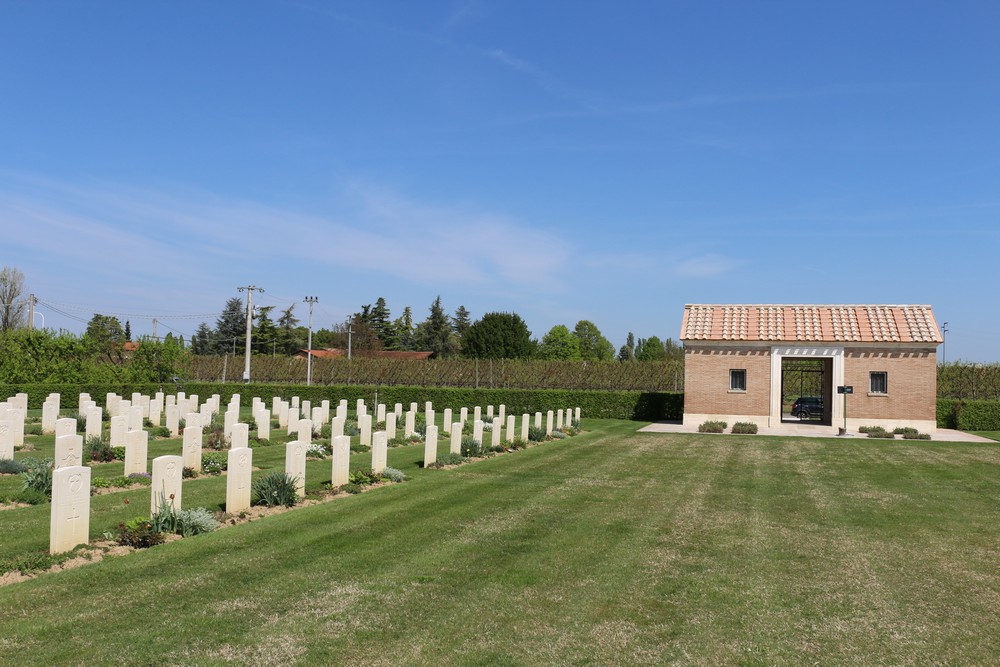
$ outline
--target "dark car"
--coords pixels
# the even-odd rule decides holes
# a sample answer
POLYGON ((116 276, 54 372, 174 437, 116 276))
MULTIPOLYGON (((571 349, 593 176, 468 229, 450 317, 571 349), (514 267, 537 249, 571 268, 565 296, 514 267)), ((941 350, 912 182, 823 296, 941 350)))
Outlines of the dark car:
POLYGON ((822 416, 824 412, 823 398, 819 397, 799 397, 793 404, 791 410, 791 414, 801 419, 808 419, 814 416, 822 416))

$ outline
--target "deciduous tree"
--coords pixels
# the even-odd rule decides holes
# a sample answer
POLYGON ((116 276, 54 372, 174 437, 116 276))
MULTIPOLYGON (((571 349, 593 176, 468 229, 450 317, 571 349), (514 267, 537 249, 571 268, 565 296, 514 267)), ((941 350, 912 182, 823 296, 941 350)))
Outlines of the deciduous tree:
POLYGON ((465 333, 462 344, 464 354, 469 357, 498 359, 505 358, 529 358, 534 350, 530 332, 521 317, 514 313, 486 313, 482 318, 471 325, 465 333))

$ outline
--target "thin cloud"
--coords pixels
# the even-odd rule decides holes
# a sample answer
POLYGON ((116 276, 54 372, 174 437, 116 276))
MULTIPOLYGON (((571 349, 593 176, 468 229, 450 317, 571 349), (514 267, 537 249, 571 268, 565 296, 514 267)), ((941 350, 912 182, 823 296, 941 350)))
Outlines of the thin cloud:
POLYGON ((674 269, 675 275, 686 278, 705 278, 721 276, 729 272, 738 266, 739 262, 720 254, 710 253, 681 261, 674 269))

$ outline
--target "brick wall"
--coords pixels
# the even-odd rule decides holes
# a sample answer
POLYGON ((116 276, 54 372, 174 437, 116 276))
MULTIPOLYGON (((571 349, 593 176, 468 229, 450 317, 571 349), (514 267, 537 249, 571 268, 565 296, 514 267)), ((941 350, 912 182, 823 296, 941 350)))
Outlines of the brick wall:
POLYGON ((845 384, 854 386, 854 393, 848 397, 847 409, 849 418, 897 419, 902 420, 936 420, 936 348, 914 349, 858 349, 846 348, 845 353, 845 384), (869 393, 871 371, 885 371, 887 375, 888 393, 884 395, 873 395, 869 393))
POLYGON ((684 412, 694 414, 731 415, 756 415, 767 416, 770 411, 770 347, 763 348, 748 346, 701 346, 688 340, 685 345, 685 386, 684 412), (730 369, 746 369, 746 392, 730 392, 730 369))

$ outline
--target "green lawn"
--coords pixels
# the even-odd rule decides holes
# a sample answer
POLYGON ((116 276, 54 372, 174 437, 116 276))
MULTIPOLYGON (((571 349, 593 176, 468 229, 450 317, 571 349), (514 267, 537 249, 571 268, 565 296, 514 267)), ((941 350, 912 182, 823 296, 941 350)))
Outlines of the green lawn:
MULTIPOLYGON (((462 665, 621 664, 996 664, 1000 659, 996 614, 1000 597, 1000 445, 685 435, 637 434, 635 422, 588 420, 590 433, 450 470, 419 470, 420 447, 390 449, 389 463, 415 476, 410 481, 0 589, 0 660, 8 663, 143 664, 458 664, 462 665)), ((213 480, 189 496, 202 505, 219 501, 213 480)), ((7 516, 30 510, 0 512, 3 543, 16 534, 7 516)))
POLYGON ((1000 431, 973 431, 972 433, 991 439, 1000 441, 1000 431))

